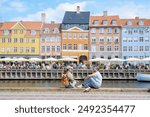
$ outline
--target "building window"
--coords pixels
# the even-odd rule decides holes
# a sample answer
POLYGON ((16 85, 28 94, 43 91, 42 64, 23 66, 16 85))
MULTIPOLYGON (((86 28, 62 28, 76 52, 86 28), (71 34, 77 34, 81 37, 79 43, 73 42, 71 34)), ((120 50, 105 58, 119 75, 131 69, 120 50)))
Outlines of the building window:
POLYGON ((55 52, 55 46, 52 46, 52 52, 55 52))
POLYGON ((92 28, 91 31, 92 34, 95 34, 96 32, 96 28, 92 28))
POLYGON ((72 44, 68 44, 68 49, 71 50, 72 50, 72 44))
POLYGON ((5 38, 2 38, 2 43, 5 43, 5 38))
POLYGON ((114 33, 117 34, 119 33, 119 28, 114 28, 114 33))
POLYGON ((14 43, 17 43, 17 38, 14 38, 14 43))
POLYGON ((143 37, 139 37, 139 42, 144 42, 144 38, 143 37))
POLYGON ((29 43, 29 38, 26 38, 26 43, 29 43))
POLYGON ((42 38, 42 43, 46 42, 45 41, 45 38, 42 38))
POLYGON ((140 29, 139 32, 139 34, 144 34, 144 33, 143 29, 140 29))
POLYGON ((31 30, 31 35, 36 35, 36 31, 35 30, 31 30))
POLYGON ((31 53, 35 53, 35 47, 31 47, 31 53))
POLYGON ((94 20, 93 23, 93 25, 98 25, 99 24, 98 20, 94 20))
POLYGON ((141 47, 140 45, 139 51, 143 51, 144 50, 142 45, 141 47))
POLYGON ((134 33, 138 33, 138 29, 134 29, 134 33))
POLYGON ((13 30, 14 34, 17 34, 17 30, 15 30, 17 29, 13 30))
POLYGON ((46 46, 46 50, 49 54, 50 50, 50 46, 46 46))
POLYGON ((112 25, 117 25, 117 24, 116 20, 112 20, 111 24, 112 22, 112 25))
POLYGON ((8 47, 7 50, 8 53, 11 52, 11 47, 8 47))
POLYGON ((4 35, 9 35, 9 30, 4 30, 4 35))
POLYGON ((2 53, 6 52, 5 51, 5 47, 2 47, 1 50, 2 53))
POLYGON ((132 42, 133 38, 132 40, 132 37, 128 37, 128 42, 132 42))
POLYGON ((119 41, 118 37, 115 37, 114 39, 114 43, 117 44, 119 43, 119 41))
POLYGON ((112 33, 112 29, 111 28, 107 28, 107 33, 112 33))
POLYGON ((144 21, 142 20, 140 20, 138 24, 140 25, 144 25, 144 21))
POLYGON ((134 37, 133 40, 134 38, 134 42, 138 42, 138 37, 134 37))
POLYGON ((82 34, 79 34, 79 39, 82 39, 82 34))
POLYGON ((68 39, 71 39, 72 38, 72 34, 70 33, 68 33, 68 39))
POLYGON ((57 46, 57 52, 60 52, 60 46, 57 46))
POLYGON ((79 44, 78 46, 78 50, 82 50, 82 44, 79 44))
POLYGON ((128 20, 127 23, 127 25, 132 25, 132 24, 131 20, 128 20))
POLYGON ((23 43, 23 38, 20 38, 20 43, 23 43))
POLYGON ((102 23, 103 25, 107 25, 107 20, 103 20, 102 23))
POLYGON ((123 51, 126 52, 127 50, 127 46, 123 46, 123 51))
POLYGON ((55 37, 53 35, 50 40, 51 42, 55 42, 55 37))
POLYGON ((59 29, 58 28, 54 28, 54 33, 59 33, 59 29))
POLYGON ((84 34, 84 39, 88 39, 88 34, 86 34, 88 33, 84 34))
POLYGON ((104 38, 100 38, 100 43, 104 43, 104 38))
POLYGON ((42 46, 41 50, 43 51, 41 52, 45 52, 45 46, 42 46))
POLYGON ((123 42, 127 42, 127 37, 123 37, 123 42))
POLYGON ((96 37, 92 37, 92 40, 91 40, 93 44, 96 44, 96 37))
POLYGON ((67 49, 66 44, 63 44, 63 50, 66 50, 67 49))
POLYGON ((100 28, 99 31, 102 35, 104 32, 104 28, 100 28))
POLYGON ((49 44, 50 40, 50 37, 46 37, 45 39, 47 43, 48 42, 49 44))
POLYGON ((91 46, 91 50, 92 52, 96 52, 96 46, 91 46))
POLYGON ((132 29, 129 29, 128 32, 129 35, 132 35, 132 29))
POLYGON ((109 36, 107 39, 107 43, 111 43, 112 41, 112 40, 109 36))
POLYGON ((48 28, 44 28, 43 32, 44 34, 48 34, 50 31, 50 29, 48 28))
POLYGON ((20 34, 23 34, 23 29, 21 29, 20 32, 20 34))
POLYGON ((88 50, 88 45, 86 44, 84 44, 84 50, 88 50))
POLYGON ((33 37, 31 40, 31 43, 35 43, 35 39, 33 37))
POLYGON ((14 53, 18 52, 17 51, 17 47, 14 47, 14 53))
POLYGON ((134 51, 138 51, 138 46, 134 46, 134 51))
POLYGON ((56 39, 57 42, 60 42, 60 36, 57 36, 56 39))
POLYGON ((77 50, 77 44, 74 44, 74 50, 77 50))
POLYGON ((20 47, 20 53, 23 53, 23 47, 20 47))
POLYGON ((11 43, 11 38, 8 38, 8 43, 11 43))
POLYGON ((147 37, 145 37, 145 42, 149 42, 149 38, 147 37))
POLYGON ((111 51, 111 46, 107 46, 107 51, 111 51))
POLYGON ((73 36, 75 40, 77 38, 77 34, 75 33, 73 35, 75 36, 73 36))
POLYGON ((104 46, 100 46, 100 51, 104 51, 104 46))
POLYGON ((119 51, 119 47, 117 46, 115 46, 115 51, 119 51))
POLYGON ((67 38, 67 34, 65 33, 63 33, 63 39, 66 39, 67 38))
POLYGON ((149 51, 149 46, 145 46, 145 51, 149 51))
POLYGON ((26 47, 26 53, 29 53, 29 47, 26 47))
POLYGON ((132 46, 129 46, 128 50, 129 48, 129 51, 133 51, 132 46))

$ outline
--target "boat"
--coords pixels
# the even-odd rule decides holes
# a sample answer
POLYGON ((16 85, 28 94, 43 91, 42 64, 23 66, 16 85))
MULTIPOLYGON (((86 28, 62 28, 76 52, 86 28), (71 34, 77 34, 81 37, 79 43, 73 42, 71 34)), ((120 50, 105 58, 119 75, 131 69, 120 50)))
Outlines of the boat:
POLYGON ((150 81, 150 74, 145 74, 139 73, 136 75, 136 79, 139 81, 150 81))

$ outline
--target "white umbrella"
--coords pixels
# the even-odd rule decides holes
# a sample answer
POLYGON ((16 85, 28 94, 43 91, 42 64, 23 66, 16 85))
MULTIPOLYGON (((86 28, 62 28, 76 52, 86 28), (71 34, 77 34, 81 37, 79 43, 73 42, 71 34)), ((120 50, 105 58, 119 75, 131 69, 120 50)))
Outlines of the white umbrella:
POLYGON ((20 57, 22 58, 16 58, 12 61, 24 62, 28 60, 27 59, 20 57))
POLYGON ((6 62, 13 61, 13 59, 11 58, 1 58, 0 61, 5 61, 6 62))
POLYGON ((59 61, 57 59, 53 58, 46 58, 48 59, 44 59, 43 61, 48 61, 46 62, 50 61, 48 62, 53 61, 59 61))
POLYGON ((43 60, 39 58, 31 58, 27 60, 30 62, 41 62, 43 60))
POLYGON ((58 60, 62 61, 77 61, 77 59, 72 58, 69 57, 60 59, 58 60))
POLYGON ((88 61, 95 62, 104 62, 109 60, 102 58, 94 58, 96 59, 91 59, 88 61))
POLYGON ((118 58, 114 58, 109 60, 112 62, 121 62, 125 60, 118 58))
POLYGON ((141 60, 143 61, 150 61, 150 57, 149 58, 145 58, 141 60))
POLYGON ((126 61, 131 62, 139 62, 141 60, 137 58, 129 58, 127 59, 126 60, 126 61))

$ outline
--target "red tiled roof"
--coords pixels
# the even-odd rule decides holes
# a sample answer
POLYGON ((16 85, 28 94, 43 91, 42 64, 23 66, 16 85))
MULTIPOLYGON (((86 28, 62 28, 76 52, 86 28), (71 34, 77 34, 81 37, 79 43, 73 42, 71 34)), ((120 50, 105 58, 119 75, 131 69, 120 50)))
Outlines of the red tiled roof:
POLYGON ((1 30, 10 29, 18 22, 4 22, 1 28, 1 30))
POLYGON ((98 22, 98 26, 104 26, 102 23, 103 20, 107 20, 107 25, 106 26, 115 26, 115 25, 112 24, 112 21, 115 20, 116 22, 116 26, 117 26, 121 26, 121 21, 119 17, 120 16, 91 16, 90 19, 90 25, 92 25, 92 24, 96 19, 99 23, 98 22))
POLYGON ((32 21, 34 22, 24 21, 19 22, 27 29, 40 30, 42 27, 42 22, 36 22, 32 21))

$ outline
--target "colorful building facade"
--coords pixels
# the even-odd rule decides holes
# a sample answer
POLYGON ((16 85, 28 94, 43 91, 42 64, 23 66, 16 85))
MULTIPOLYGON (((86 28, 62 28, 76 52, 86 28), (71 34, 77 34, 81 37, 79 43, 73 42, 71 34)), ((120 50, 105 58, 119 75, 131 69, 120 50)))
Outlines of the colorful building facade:
POLYGON ((122 57, 123 59, 132 58, 141 58, 139 59, 150 57, 150 20, 144 19, 142 19, 138 17, 134 18, 136 19, 123 19, 121 20, 122 24, 122 45, 121 43, 122 47, 122 57))
POLYGON ((22 22, 4 22, 0 30, 0 57, 21 57, 19 56, 26 57, 39 56, 40 51, 39 47, 40 43, 40 32, 42 27, 42 23, 40 22, 24 22, 20 21, 22 22))
POLYGON ((79 62, 83 62, 88 60, 89 56, 88 54, 89 44, 89 26, 90 12, 81 12, 79 7, 77 7, 77 11, 73 12, 67 11, 64 16, 62 24, 62 39, 61 43, 62 51, 62 57, 68 57, 75 58, 79 60, 79 62))
POLYGON ((41 33, 40 48, 40 56, 43 58, 47 58, 51 57, 56 58, 61 58, 61 33, 60 26, 62 25, 58 24, 57 24, 53 22, 49 23, 48 25, 48 23, 44 23, 42 29, 41 33))
POLYGON ((119 17, 120 16, 109 16, 107 15, 107 11, 105 11, 103 15, 104 16, 91 16, 90 21, 90 41, 89 45, 90 45, 89 51, 89 55, 90 59, 95 58, 103 58, 107 59, 116 58, 120 58, 121 56, 121 25, 121 21, 119 17))

